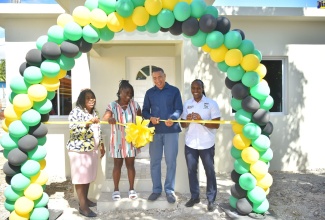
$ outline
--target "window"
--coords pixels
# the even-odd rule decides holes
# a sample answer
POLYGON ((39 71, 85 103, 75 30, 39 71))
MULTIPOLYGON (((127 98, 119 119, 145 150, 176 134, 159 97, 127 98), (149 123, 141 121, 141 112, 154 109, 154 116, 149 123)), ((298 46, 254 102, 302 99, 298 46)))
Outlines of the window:
POLYGON ((67 71, 67 75, 64 78, 60 79, 60 85, 59 89, 55 92, 55 96, 52 100, 52 110, 49 115, 53 115, 60 116, 69 115, 69 114, 72 109, 72 104, 71 85, 71 71, 67 71))
POLYGON ((144 67, 137 73, 136 80, 146 80, 147 77, 151 75, 150 74, 152 66, 146 66, 144 67))

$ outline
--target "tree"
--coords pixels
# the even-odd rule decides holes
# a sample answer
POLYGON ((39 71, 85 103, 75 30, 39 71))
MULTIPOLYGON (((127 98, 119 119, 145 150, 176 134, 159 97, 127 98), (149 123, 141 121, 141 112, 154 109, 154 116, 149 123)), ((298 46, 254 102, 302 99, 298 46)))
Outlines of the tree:
POLYGON ((0 81, 6 82, 4 81, 6 81, 6 64, 5 60, 0 60, 0 81))

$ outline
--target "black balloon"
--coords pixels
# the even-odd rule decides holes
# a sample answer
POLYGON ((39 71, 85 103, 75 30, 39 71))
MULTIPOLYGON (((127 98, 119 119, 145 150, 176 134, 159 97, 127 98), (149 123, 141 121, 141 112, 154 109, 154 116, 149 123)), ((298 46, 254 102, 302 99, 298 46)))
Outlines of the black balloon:
POLYGON ((8 160, 11 165, 18 166, 22 165, 25 161, 27 161, 28 158, 27 153, 24 152, 17 148, 14 148, 16 149, 11 150, 8 155, 8 160))
POLYGON ((247 198, 242 198, 237 201, 236 206, 238 212, 243 215, 246 215, 252 212, 253 208, 251 203, 249 202, 247 198))
POLYGON ((79 51, 85 53, 89 52, 92 48, 92 46, 93 44, 86 41, 82 38, 78 41, 79 51))
POLYGON ((42 55, 41 51, 37 49, 31 49, 31 50, 27 52, 26 56, 26 60, 29 65, 34 66, 40 67, 41 63, 45 60, 43 56, 42 55))
POLYGON ((15 166, 9 163, 9 161, 8 161, 4 164, 3 168, 3 172, 8 176, 14 176, 16 174, 21 172, 20 170, 20 166, 15 166))
POLYGON ((189 36, 193 36, 198 32, 199 28, 199 23, 197 19, 193 17, 191 17, 189 18, 182 23, 182 31, 185 35, 189 36))
POLYGON ((29 66, 30 66, 27 62, 24 62, 20 65, 19 70, 20 73, 22 77, 23 76, 25 69, 29 66))
POLYGON ((169 28, 165 28, 161 27, 160 30, 162 32, 168 32, 169 30, 169 28))
POLYGON ((248 96, 242 100, 241 105, 244 110, 251 113, 256 112, 260 107, 260 103, 256 99, 251 96, 248 96))
POLYGON ((59 45, 53 42, 46 42, 42 47, 41 52, 43 57, 45 57, 47 59, 54 60, 58 59, 61 55, 61 51, 59 45))
POLYGON ((228 18, 221 16, 217 18, 217 25, 215 29, 216 30, 222 33, 223 34, 225 34, 229 32, 231 25, 230 20, 228 18))
POLYGON ((231 188, 231 195, 236 198, 238 199, 245 198, 247 194, 247 191, 241 188, 239 184, 240 183, 238 183, 234 184, 231 188))
POLYGON ((6 176, 5 179, 6 182, 9 186, 11 183, 12 176, 6 176))
POLYGON ((238 83, 234 85, 231 90, 232 96, 236 99, 241 100, 245 98, 249 95, 249 88, 242 84, 242 83, 238 83))
POLYGON ((18 144, 19 149, 27 153, 28 152, 36 148, 38 144, 37 138, 32 135, 31 135, 28 134, 23 137, 19 139, 18 144))
POLYGON ((65 56, 70 58, 74 58, 79 52, 79 47, 76 42, 68 41, 63 41, 60 47, 61 51, 61 53, 65 56))
POLYGON ((217 26, 217 19, 213 16, 210 14, 206 14, 202 16, 199 21, 199 27, 202 32, 209 33, 213 31, 217 26))
POLYGON ((225 79, 225 84, 228 89, 232 89, 233 86, 239 82, 235 82, 231 80, 227 77, 225 79))
POLYGON ((29 130, 29 134, 35 136, 33 137, 39 138, 43 137, 47 134, 48 130, 47 126, 43 125, 45 124, 39 123, 38 125, 30 127, 29 130))
POLYGON ((239 29, 235 29, 232 31, 236 31, 240 33, 243 41, 245 39, 245 35, 243 31, 239 29))
POLYGON ((269 122, 270 118, 270 113, 267 111, 263 109, 260 109, 256 111, 252 116, 252 121, 257 124, 263 126, 267 124, 269 122))
POLYGON ((231 178, 233 182, 238 183, 239 181, 239 177, 240 179, 241 174, 238 173, 234 170, 232 170, 231 174, 231 178))
POLYGON ((181 35, 182 33, 182 23, 184 23, 176 20, 175 20, 174 24, 169 28, 169 32, 173 35, 178 36, 176 35, 181 35))
POLYGON ((273 129, 273 124, 269 121, 266 125, 262 127, 262 134, 269 136, 271 133, 272 135, 273 129))
POLYGON ((47 122, 48 121, 50 116, 49 117, 49 113, 45 114, 41 114, 41 122, 47 122))

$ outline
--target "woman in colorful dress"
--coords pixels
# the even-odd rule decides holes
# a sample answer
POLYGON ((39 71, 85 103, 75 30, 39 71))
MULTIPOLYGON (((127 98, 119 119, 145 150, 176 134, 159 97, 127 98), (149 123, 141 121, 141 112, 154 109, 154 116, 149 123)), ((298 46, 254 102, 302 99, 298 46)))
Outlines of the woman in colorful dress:
POLYGON ((99 155, 98 154, 98 149, 100 152, 100 159, 105 155, 105 150, 101 135, 101 131, 99 123, 98 113, 95 108, 96 100, 95 94, 89 88, 81 91, 77 100, 75 108, 69 113, 69 121, 70 137, 67 144, 68 153, 70 161, 72 183, 75 185, 75 189, 79 200, 79 213, 84 216, 89 217, 96 217, 96 214, 88 207, 93 207, 97 204, 88 199, 88 194, 90 182, 92 182, 96 179, 99 155))
POLYGON ((103 117, 103 120, 108 122, 111 126, 110 147, 110 154, 113 159, 114 157, 113 179, 114 183, 114 191, 112 194, 112 200, 119 200, 121 197, 119 189, 119 184, 123 162, 125 160, 129 182, 129 192, 128 194, 130 199, 137 199, 137 194, 134 188, 134 183, 136 171, 134 165, 136 155, 140 153, 140 149, 137 148, 131 143, 126 142, 125 126, 119 125, 131 122, 134 123, 136 122, 136 116, 141 116, 141 109, 138 103, 133 100, 134 94, 133 86, 126 80, 122 80, 119 85, 119 87, 117 95, 118 99, 108 104, 106 111, 103 117))

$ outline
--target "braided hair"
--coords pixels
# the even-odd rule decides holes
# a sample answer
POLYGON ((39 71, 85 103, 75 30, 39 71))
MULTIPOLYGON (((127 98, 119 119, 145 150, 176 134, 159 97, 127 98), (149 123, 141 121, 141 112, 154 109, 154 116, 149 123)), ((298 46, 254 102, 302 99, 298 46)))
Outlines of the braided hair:
POLYGON ((118 100, 120 100, 120 95, 122 90, 126 89, 130 89, 131 91, 131 97, 132 95, 131 100, 134 96, 134 91, 133 87, 129 82, 128 80, 121 80, 119 84, 119 88, 117 94, 118 100))
POLYGON ((204 89, 204 85, 203 81, 199 79, 196 79, 191 83, 195 82, 199 82, 202 86, 202 93, 205 97, 206 95, 204 89))

